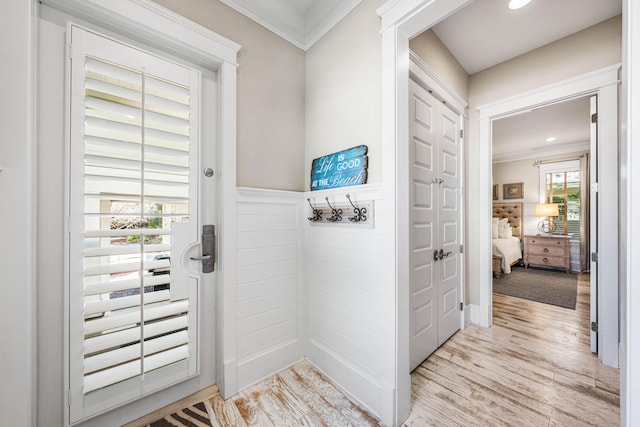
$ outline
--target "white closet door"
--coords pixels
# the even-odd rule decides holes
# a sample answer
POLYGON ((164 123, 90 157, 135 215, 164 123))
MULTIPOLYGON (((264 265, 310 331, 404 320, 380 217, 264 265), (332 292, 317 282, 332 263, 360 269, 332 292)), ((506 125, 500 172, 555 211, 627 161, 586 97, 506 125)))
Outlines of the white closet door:
POLYGON ((459 127, 459 117, 426 90, 411 80, 410 85, 410 137, 409 141, 410 191, 410 325, 410 370, 414 369, 454 333, 460 326, 459 293, 461 274, 461 257, 459 253, 460 235, 460 189, 461 185, 459 127), (434 257, 434 253, 439 253, 441 249, 446 256, 438 261, 434 257))
POLYGON ((460 328, 460 306, 461 262, 462 258, 459 253, 461 222, 461 197, 460 193, 461 185, 461 153, 459 116, 441 102, 438 106, 436 119, 438 123, 438 163, 439 175, 438 202, 439 206, 438 215, 438 247, 443 250, 444 258, 438 261, 437 291, 438 299, 438 347, 442 344, 460 328))
POLYGON ((410 370, 414 369, 430 354, 437 348, 438 334, 436 318, 437 313, 436 268, 433 254, 436 249, 436 196, 438 184, 433 182, 435 174, 437 132, 435 128, 436 123, 434 110, 437 106, 438 102, 433 96, 414 82, 410 80, 410 182, 411 186, 410 195, 410 326, 410 370))

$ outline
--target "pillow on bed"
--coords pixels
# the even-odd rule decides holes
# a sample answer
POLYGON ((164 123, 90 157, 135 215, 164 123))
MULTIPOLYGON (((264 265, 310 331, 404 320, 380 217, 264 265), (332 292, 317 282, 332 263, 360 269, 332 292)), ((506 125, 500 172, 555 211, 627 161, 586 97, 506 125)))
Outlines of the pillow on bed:
POLYGON ((506 238, 506 229, 511 227, 510 226, 507 218, 503 218, 499 220, 498 229, 498 238, 506 238))
POLYGON ((499 238, 499 219, 497 218, 492 218, 492 239, 496 239, 499 238))
POLYGON ((513 236, 513 231, 511 226, 509 226, 504 230, 504 234, 503 238, 508 238, 513 236))

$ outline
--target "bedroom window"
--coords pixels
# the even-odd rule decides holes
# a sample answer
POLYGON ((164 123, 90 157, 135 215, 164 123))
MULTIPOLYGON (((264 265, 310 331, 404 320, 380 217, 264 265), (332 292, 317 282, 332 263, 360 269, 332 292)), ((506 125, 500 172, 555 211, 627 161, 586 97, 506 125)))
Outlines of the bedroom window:
POLYGON ((541 167, 541 180, 544 186, 544 203, 555 203, 559 205, 559 217, 554 219, 556 228, 553 234, 579 238, 580 234, 580 213, 581 209, 580 178, 579 162, 566 162, 543 165, 546 167, 541 167))

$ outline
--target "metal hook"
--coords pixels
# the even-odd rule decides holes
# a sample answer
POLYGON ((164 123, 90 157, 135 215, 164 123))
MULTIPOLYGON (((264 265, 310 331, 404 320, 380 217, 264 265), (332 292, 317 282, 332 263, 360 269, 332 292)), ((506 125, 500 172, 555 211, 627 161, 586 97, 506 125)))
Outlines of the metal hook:
POLYGON ((342 221, 342 209, 337 209, 332 206, 329 201, 328 197, 324 197, 328 205, 331 209, 332 211, 332 215, 331 217, 327 219, 327 221, 334 222, 338 222, 342 221))
POLYGON ((312 222, 318 222, 322 221, 322 210, 320 209, 315 208, 311 203, 309 198, 307 198, 308 203, 312 210, 312 217, 308 217, 308 220, 312 222))
POLYGON ((367 211, 366 207, 360 208, 357 207, 352 201, 349 194, 346 194, 346 197, 349 201, 353 208, 354 216, 348 218, 350 221, 355 222, 365 221, 367 220, 367 216, 366 215, 367 211))

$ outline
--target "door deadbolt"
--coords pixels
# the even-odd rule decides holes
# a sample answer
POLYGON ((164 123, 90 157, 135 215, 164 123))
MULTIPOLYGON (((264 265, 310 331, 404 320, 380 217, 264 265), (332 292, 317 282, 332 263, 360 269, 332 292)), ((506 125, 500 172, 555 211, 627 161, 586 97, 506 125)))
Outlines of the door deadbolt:
POLYGON ((203 170, 203 174, 207 177, 212 177, 214 174, 214 172, 212 168, 206 168, 203 170))

